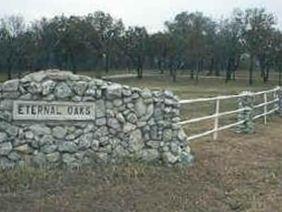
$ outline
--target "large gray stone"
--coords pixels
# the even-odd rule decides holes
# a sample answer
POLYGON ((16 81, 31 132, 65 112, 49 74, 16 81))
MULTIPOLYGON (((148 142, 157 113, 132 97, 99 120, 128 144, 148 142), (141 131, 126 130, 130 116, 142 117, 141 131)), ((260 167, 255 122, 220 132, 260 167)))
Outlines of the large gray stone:
POLYGON ((76 161, 76 159, 74 155, 67 153, 65 153, 64 155, 63 153, 62 160, 66 165, 70 165, 76 161))
POLYGON ((15 150, 20 153, 25 154, 29 154, 33 152, 32 148, 27 144, 25 144, 15 147, 15 150))
POLYGON ((38 71, 40 72, 36 72, 29 75, 30 76, 30 80, 32 80, 36 82, 39 82, 44 81, 42 80, 46 78, 46 72, 42 71, 38 71))
POLYGON ((128 97, 132 95, 132 91, 129 89, 123 89, 123 91, 122 92, 125 97, 128 97))
POLYGON ((157 141, 151 140, 146 142, 147 146, 152 147, 150 148, 156 149, 160 147, 160 141, 157 141))
POLYGON ((67 130, 63 127, 58 126, 52 129, 52 134, 55 138, 60 139, 66 138, 65 137, 67 133, 67 130))
POLYGON ((84 158, 86 154, 86 151, 80 151, 74 154, 75 158, 81 162, 84 158))
POLYGON ((39 146, 49 145, 53 144, 54 140, 55 139, 51 136, 53 135, 44 135, 38 140, 39 146))
POLYGON ((19 80, 17 79, 12 79, 14 80, 10 80, 3 83, 3 89, 2 87, 3 92, 14 92, 18 90, 19 86, 19 80))
POLYGON ((0 143, 1 143, 7 140, 8 137, 6 133, 4 132, 0 132, 0 143))
POLYGON ((116 130, 120 130, 121 128, 121 126, 118 120, 114 118, 110 118, 108 121, 108 123, 107 123, 109 127, 110 127, 116 130))
POLYGON ((14 138, 12 142, 14 147, 20 146, 21 145, 26 144, 31 142, 31 140, 24 139, 20 139, 16 138, 15 140, 14 138))
POLYGON ((95 151, 97 151, 99 148, 99 140, 94 139, 94 140, 91 141, 91 148, 95 151))
POLYGON ((49 154, 55 152, 57 149, 58 148, 57 145, 56 145, 50 144, 52 145, 46 145, 42 147, 41 146, 41 151, 47 154, 49 154))
POLYGON ((45 154, 44 153, 40 153, 39 151, 39 153, 34 156, 33 155, 32 162, 35 166, 42 167, 46 165, 47 159, 45 154))
POLYGON ((158 158, 159 160, 160 155, 158 151, 159 150, 153 149, 146 149, 142 151, 142 159, 145 161, 149 162, 156 161, 158 158))
POLYGON ((47 154, 46 157, 48 162, 54 163, 59 161, 60 159, 60 153, 59 152, 55 152, 53 153, 47 154))
POLYGON ((124 116, 123 117, 122 113, 118 113, 116 116, 116 119, 121 123, 125 123, 126 122, 124 116))
POLYGON ((130 113, 126 116, 126 120, 131 123, 134 124, 136 124, 138 120, 138 116, 137 118, 136 114, 132 113, 130 113))
POLYGON ((31 82, 27 88, 28 92, 35 95, 38 94, 42 93, 42 88, 43 90, 42 84, 35 82, 31 82))
POLYGON ((91 133, 87 133, 89 134, 82 135, 79 140, 78 143, 78 149, 81 150, 85 150, 91 147, 91 143, 93 139, 93 134, 91 133))
POLYGON ((3 169, 10 169, 14 168, 15 164, 14 162, 5 157, 0 157, 0 168, 3 169))
POLYGON ((109 85, 107 88, 106 93, 108 99, 121 98, 122 96, 122 86, 118 84, 111 84, 113 85, 109 85))
POLYGON ((151 91, 147 88, 146 88, 141 92, 141 96, 145 99, 151 98, 152 96, 152 95, 151 91))
POLYGON ((96 98, 98 99, 102 98, 102 90, 101 89, 97 89, 96 92, 96 98))
POLYGON ((165 97, 170 98, 174 98, 174 96, 173 92, 169 90, 165 90, 164 93, 165 97))
POLYGON ((93 80, 88 83, 88 88, 85 92, 85 95, 89 96, 96 97, 97 92, 96 94, 97 88, 96 84, 94 80, 93 80))
POLYGON ((280 90, 278 92, 278 100, 279 98, 278 104, 278 108, 279 106, 278 112, 280 115, 281 117, 282 115, 282 88, 280 88, 280 90))
POLYGON ((147 110, 147 106, 146 105, 142 99, 138 99, 136 103, 135 104, 135 109, 137 113, 138 118, 139 117, 143 117, 142 116, 146 115, 147 110))
POLYGON ((128 156, 129 154, 128 150, 122 146, 121 145, 117 145, 116 148, 113 149, 113 155, 117 157, 121 157, 118 159, 122 159, 124 157, 128 156))
POLYGON ((101 126, 106 125, 107 121, 106 118, 98 118, 100 119, 96 119, 96 124, 97 126, 101 126))
POLYGON ((24 94, 19 97, 19 99, 24 100, 31 100, 32 98, 32 94, 30 93, 26 93, 28 94, 24 94))
POLYGON ((77 95, 82 96, 83 96, 86 90, 87 90, 88 84, 88 83, 84 81, 81 81, 74 83, 73 86, 74 91, 77 95))
POLYGON ((50 94, 52 91, 53 93, 54 87, 55 89, 56 83, 54 81, 50 80, 43 82, 42 85, 42 93, 44 96, 50 94))
POLYGON ((34 133, 31 131, 27 131, 23 134, 26 134, 24 135, 25 139, 29 139, 30 140, 34 138, 34 133))
POLYGON ((175 164, 179 159, 180 158, 174 155, 170 152, 164 152, 162 156, 163 156, 164 163, 165 162, 169 164, 175 164))
POLYGON ((64 82, 62 82, 58 84, 55 89, 55 93, 54 91, 56 97, 60 99, 64 99, 72 96, 73 94, 71 88, 64 82))
POLYGON ((9 142, 4 142, 6 143, 1 143, 0 146, 0 155, 5 156, 7 155, 12 151, 13 147, 11 143, 9 142))
POLYGON ((95 104, 96 108, 95 107, 96 114, 96 118, 100 118, 105 117, 106 111, 105 104, 103 100, 99 100, 97 101, 96 102, 96 106, 95 104))
POLYGON ((84 134, 86 134, 93 131, 95 128, 94 124, 93 123, 89 123, 89 125, 88 123, 84 130, 84 134))
POLYGON ((8 158, 13 161, 18 161, 22 158, 21 157, 17 152, 13 151, 9 153, 8 158))
POLYGON ((170 129, 165 129, 163 132, 163 140, 167 142, 171 141, 172 139, 172 130, 170 129))
POLYGON ((121 99, 116 99, 113 101, 113 105, 116 107, 118 107, 122 105, 123 103, 121 99))
POLYGON ((96 154, 97 162, 100 163, 107 163, 108 161, 108 154, 106 153, 100 152, 96 154))
POLYGON ((147 120, 152 117, 152 116, 154 112, 154 105, 153 104, 149 104, 147 108, 146 115, 146 120, 147 120))
POLYGON ((1 121, 0 124, 0 130, 5 131, 9 136, 14 137, 18 135, 19 128, 8 123, 4 121, 1 121))
POLYGON ((180 141, 186 141, 187 140, 187 136, 182 128, 180 131, 179 129, 177 136, 180 141))
POLYGON ((43 97, 42 100, 49 101, 55 101, 55 95, 53 94, 48 94, 48 95, 43 97))
POLYGON ((129 142, 128 140, 129 150, 132 152, 137 152, 141 150, 144 146, 144 143, 142 138, 142 134, 140 130, 139 129, 135 129, 137 130, 132 131, 129 136, 129 142))
POLYGON ((38 136, 42 135, 46 135, 51 134, 51 130, 50 128, 45 126, 46 125, 34 124, 36 125, 32 125, 30 128, 30 130, 35 134, 33 135, 38 135, 38 136))
POLYGON ((105 108, 106 106, 106 109, 112 110, 114 108, 113 103, 112 101, 106 101, 105 108))
MULTIPOLYGON (((56 80, 61 80, 59 81, 67 80, 73 76, 73 74, 71 72, 67 71, 62 71, 57 69, 54 69, 46 71, 46 75, 49 79, 56 80)), ((78 75, 77 78, 79 77, 78 75)))
POLYGON ((130 123, 125 123, 123 127, 123 132, 126 133, 127 133, 136 129, 136 125, 134 125, 130 123))
POLYGON ((182 151, 181 155, 180 156, 179 162, 183 165, 187 165, 191 164, 194 160, 194 157, 189 153, 185 151, 182 151))
POLYGON ((0 103, 0 109, 2 110, 4 110, 7 111, 5 110, 12 111, 13 105, 13 100, 5 99, 3 100, 1 100, 0 103))
POLYGON ((182 150, 181 147, 176 143, 178 142, 172 142, 170 145, 171 152, 176 155, 180 155, 182 150))
POLYGON ((77 152, 78 148, 76 144, 72 142, 64 142, 60 144, 59 147, 59 151, 62 152, 73 153, 77 152))

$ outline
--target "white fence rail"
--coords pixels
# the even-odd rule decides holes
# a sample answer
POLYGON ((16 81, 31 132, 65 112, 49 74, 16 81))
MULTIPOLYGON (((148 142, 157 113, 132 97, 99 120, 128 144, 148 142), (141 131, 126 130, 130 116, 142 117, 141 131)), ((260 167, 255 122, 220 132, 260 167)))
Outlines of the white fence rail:
POLYGON ((182 121, 178 124, 183 125, 191 124, 207 120, 214 119, 214 128, 205 132, 188 137, 188 140, 193 140, 209 135, 213 134, 213 138, 215 141, 218 137, 218 132, 227 129, 235 127, 244 123, 246 120, 241 120, 234 123, 222 126, 219 126, 219 118, 229 115, 233 114, 237 114, 243 112, 247 110, 252 110, 248 107, 238 109, 232 111, 220 112, 221 101, 224 100, 236 99, 248 96, 253 97, 263 95, 263 103, 258 104, 253 106, 254 110, 258 109, 263 108, 263 113, 254 116, 252 120, 255 120, 263 117, 265 125, 267 122, 267 116, 274 113, 279 110, 278 103, 279 102, 278 93, 281 88, 277 86, 277 88, 269 90, 257 92, 245 92, 241 94, 236 95, 220 96, 208 98, 201 98, 195 99, 181 100, 180 103, 182 105, 197 103, 202 102, 215 102, 215 111, 213 115, 205 116, 182 121), (269 105, 274 105, 273 109, 269 110, 269 105), (269 96, 272 93, 272 97, 269 96))

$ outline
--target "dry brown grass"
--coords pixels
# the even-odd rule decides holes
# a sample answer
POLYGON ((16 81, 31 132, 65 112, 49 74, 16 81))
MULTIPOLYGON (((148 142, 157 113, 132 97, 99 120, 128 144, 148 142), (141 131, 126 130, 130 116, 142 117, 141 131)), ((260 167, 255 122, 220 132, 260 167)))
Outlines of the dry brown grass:
POLYGON ((281 130, 278 126, 282 124, 281 119, 275 118, 268 126, 258 125, 255 135, 239 135, 229 132, 223 132, 219 141, 212 141, 205 139, 192 144, 192 148, 196 158, 194 165, 190 167, 176 168, 159 167, 145 164, 131 163, 119 166, 90 167, 79 170, 45 170, 27 169, 2 172, 0 176, 0 211, 145 211, 237 211, 282 211, 282 205, 282 149, 281 130))
MULTIPOLYGON (((87 167, 80 170, 43 170, 28 168, 0 172, 0 211, 118 211, 143 211, 182 212, 193 211, 206 212, 237 211, 260 212, 282 211, 282 119, 278 117, 271 119, 267 126, 262 125, 260 121, 256 123, 256 132, 251 135, 236 134, 231 131, 220 132, 219 141, 212 141, 208 138, 201 139, 191 144, 193 153, 196 157, 195 162, 191 167, 171 168, 135 163, 129 163, 118 166, 109 165, 105 166, 87 167)), ((136 86, 144 85, 153 88, 170 88, 183 98, 192 98, 198 96, 210 96, 216 94, 226 94, 248 89, 244 82, 238 82, 227 86, 213 82, 207 83, 201 83, 197 86, 184 79, 176 84, 164 79, 149 79, 140 81, 133 79, 120 82, 136 86)), ((205 109, 193 109, 201 114, 208 113, 205 109)), ((253 89, 259 90, 263 89, 261 85, 257 85, 253 89)), ((189 117, 189 109, 182 112, 189 117)))

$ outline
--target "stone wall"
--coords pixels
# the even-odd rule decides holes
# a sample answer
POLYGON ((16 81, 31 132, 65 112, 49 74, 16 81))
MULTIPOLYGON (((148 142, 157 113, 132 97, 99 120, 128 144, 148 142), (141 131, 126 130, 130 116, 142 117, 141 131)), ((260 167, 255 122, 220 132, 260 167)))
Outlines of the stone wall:
POLYGON ((279 111, 280 116, 282 116, 282 87, 280 87, 280 90, 278 92, 278 96, 279 100, 278 105, 279 109, 278 113, 279 111))
POLYGON ((129 159, 166 164, 186 164, 191 162, 192 158, 185 133, 177 123, 180 121, 179 110, 180 105, 178 99, 169 91, 151 91, 147 89, 134 88, 85 76, 75 75, 70 72, 54 70, 49 70, 30 74, 21 79, 16 79, 4 82, 0 87, 1 94, 0 109, 0 167, 5 168, 26 165, 43 166, 56 165, 77 166, 92 163, 116 163, 121 162, 125 159, 129 159), (55 102, 81 103, 86 102, 95 105, 95 117, 91 120, 48 120, 48 118, 31 120, 15 120, 15 112, 22 112, 22 107, 19 111, 15 111, 15 102, 19 100, 41 104, 41 102, 51 103, 55 102))

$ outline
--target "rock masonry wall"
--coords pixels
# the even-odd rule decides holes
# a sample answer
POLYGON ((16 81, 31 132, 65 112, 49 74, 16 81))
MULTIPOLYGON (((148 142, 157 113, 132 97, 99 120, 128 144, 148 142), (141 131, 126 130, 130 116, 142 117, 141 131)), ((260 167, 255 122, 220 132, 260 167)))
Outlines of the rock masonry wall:
POLYGON ((46 70, 27 75, 21 79, 15 79, 7 81, 0 85, 1 96, 0 107, 0 168, 10 168, 23 165, 42 166, 55 165, 78 166, 91 163, 116 163, 129 159, 166 164, 190 164, 192 157, 185 133, 177 123, 180 121, 179 111, 180 105, 178 99, 169 91, 151 91, 147 89, 132 88, 114 83, 79 75, 75 75, 70 72, 55 70, 46 70), (95 104, 95 120, 89 121, 48 121, 44 120, 28 121, 18 121, 13 119, 13 104, 14 100, 53 102, 51 101, 88 102, 95 104))

